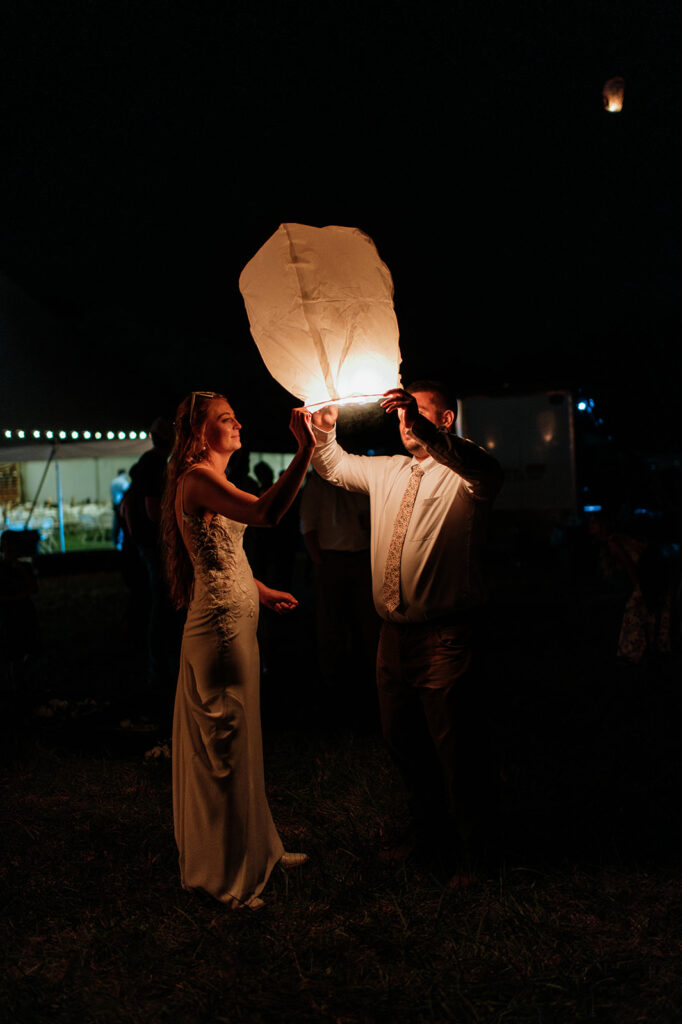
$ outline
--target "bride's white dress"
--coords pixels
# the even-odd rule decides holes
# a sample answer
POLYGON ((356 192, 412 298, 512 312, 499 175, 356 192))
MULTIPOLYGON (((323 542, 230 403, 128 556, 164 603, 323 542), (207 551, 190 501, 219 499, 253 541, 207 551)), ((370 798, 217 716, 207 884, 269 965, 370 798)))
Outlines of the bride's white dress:
POLYGON ((184 533, 194 566, 194 586, 184 631, 174 715, 172 748, 174 825, 183 888, 204 890, 231 907, 255 905, 275 865, 282 856, 284 848, 274 824, 265 793, 260 712, 260 668, 256 633, 258 621, 258 592, 243 547, 244 526, 218 514, 208 518, 183 515, 184 533))

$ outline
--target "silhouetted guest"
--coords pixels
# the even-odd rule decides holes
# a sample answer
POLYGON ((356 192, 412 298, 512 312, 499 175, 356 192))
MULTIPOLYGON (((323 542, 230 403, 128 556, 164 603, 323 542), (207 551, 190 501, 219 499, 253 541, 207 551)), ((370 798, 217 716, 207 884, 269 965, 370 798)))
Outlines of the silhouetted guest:
MULTIPOLYGON (((253 570, 257 577, 270 586, 276 582, 287 588, 293 587, 294 569, 297 547, 301 539, 298 527, 298 511, 300 496, 299 491, 278 524, 272 530, 247 529, 247 540, 245 547, 253 564, 253 570)), ((265 609, 260 617, 258 634, 261 653, 261 667, 264 675, 270 672, 275 664, 282 666, 287 660, 282 650, 282 643, 291 644, 291 630, 283 628, 278 616, 265 609)), ((263 460, 254 465, 253 472, 258 481, 258 494, 263 496, 273 485, 275 474, 271 466, 263 460)))
MULTIPOLYGON (((292 583, 294 578, 296 558, 299 552, 303 553, 304 548, 300 531, 300 507, 303 491, 299 490, 292 504, 274 531, 276 539, 276 543, 273 560, 276 577, 284 580, 289 587, 292 583)), ((280 476, 286 471, 280 471, 280 476)))
MULTIPOLYGON (((226 476, 228 480, 241 490, 257 496, 261 493, 258 481, 250 474, 249 467, 250 459, 248 449, 244 447, 235 453, 227 467, 226 476)), ((247 528, 244 535, 243 545, 250 565, 255 566, 257 559, 258 535, 259 531, 247 528)))
POLYGON ((314 470, 308 477, 300 500, 300 528, 306 549, 313 564, 318 657, 323 692, 340 714, 350 710, 356 716, 358 703, 373 711, 376 691, 374 679, 380 620, 373 605, 370 551, 370 507, 367 495, 345 490, 325 481, 314 470))
MULTIPOLYGON (((121 571, 122 577, 129 591, 129 598, 125 614, 125 627, 127 635, 133 644, 144 649, 146 658, 150 598, 149 589, 149 574, 132 534, 132 518, 129 512, 135 498, 135 488, 129 486, 122 498, 120 509, 121 531, 121 571)), ((130 482, 132 486, 137 471, 137 465, 133 465, 130 470, 130 482)))
POLYGON ((130 482, 125 470, 122 468, 117 471, 117 475, 112 481, 110 487, 111 497, 113 509, 112 542, 116 547, 120 549, 122 545, 122 526, 120 509, 122 500, 126 490, 128 489, 130 482))
POLYGON ((147 682, 149 689, 168 697, 170 709, 178 669, 182 627, 182 621, 171 605, 162 568, 159 542, 161 513, 161 501, 165 484, 167 462, 173 443, 173 425, 163 418, 156 418, 150 429, 152 448, 143 454, 130 471, 131 484, 125 496, 125 513, 131 536, 147 572, 148 585, 147 682))
POLYGON ((226 473, 227 479, 240 489, 255 495, 259 495, 261 491, 259 482, 250 474, 249 467, 249 456, 247 448, 242 448, 233 458, 228 466, 226 473))
MULTIPOLYGON (((290 581, 282 581, 276 574, 276 554, 279 542, 277 530, 247 530, 247 549, 256 577, 271 586, 276 578, 284 586, 290 586, 290 581)), ((259 496, 263 495, 272 485, 274 481, 274 471, 266 461, 260 460, 253 468, 253 473, 257 481, 255 493, 259 496)), ((264 662, 268 660, 264 649, 264 662)), ((268 618, 264 616, 261 625, 268 618)))
POLYGON ((644 531, 615 529, 604 516, 595 514, 589 518, 588 530, 600 546, 602 572, 607 578, 618 573, 623 575, 631 590, 623 612, 617 646, 617 656, 621 661, 636 665, 642 663, 645 658, 655 654, 668 654, 671 650, 671 609, 673 601, 673 582, 671 570, 656 539, 645 535, 644 531))
POLYGON ((262 494, 271 487, 274 481, 274 472, 271 466, 262 459, 254 467, 253 471, 258 483, 258 493, 262 494))
POLYGON ((22 538, 7 530, 0 539, 0 662, 10 691, 19 687, 21 666, 30 653, 35 650, 38 624, 36 611, 33 602, 33 597, 37 591, 37 580, 35 572, 30 562, 18 557, 16 541, 22 538))

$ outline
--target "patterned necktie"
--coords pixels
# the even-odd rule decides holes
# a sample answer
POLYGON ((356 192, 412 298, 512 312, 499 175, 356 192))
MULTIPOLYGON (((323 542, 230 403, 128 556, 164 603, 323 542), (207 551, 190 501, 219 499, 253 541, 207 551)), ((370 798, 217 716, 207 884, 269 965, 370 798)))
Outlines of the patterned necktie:
POLYGON ((394 611, 400 603, 400 568, 402 552, 406 533, 408 528, 421 478, 425 472, 416 464, 412 469, 410 479, 403 495, 401 503, 394 525, 392 537, 388 549, 383 586, 383 594, 387 610, 394 611))

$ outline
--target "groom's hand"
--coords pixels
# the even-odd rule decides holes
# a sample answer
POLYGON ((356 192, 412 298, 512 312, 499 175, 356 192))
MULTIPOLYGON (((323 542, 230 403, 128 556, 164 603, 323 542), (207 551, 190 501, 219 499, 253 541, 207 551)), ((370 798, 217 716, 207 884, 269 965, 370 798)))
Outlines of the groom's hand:
POLYGON ((379 402, 388 414, 389 413, 396 411, 400 420, 404 424, 407 429, 411 429, 419 413, 417 402, 413 395, 400 388, 394 388, 384 393, 383 399, 379 402))

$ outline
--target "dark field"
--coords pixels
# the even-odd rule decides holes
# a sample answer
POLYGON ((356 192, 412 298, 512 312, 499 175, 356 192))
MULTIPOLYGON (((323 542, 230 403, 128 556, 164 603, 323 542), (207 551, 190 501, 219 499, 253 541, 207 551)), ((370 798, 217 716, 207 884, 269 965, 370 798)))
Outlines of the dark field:
POLYGON ((13 1022, 244 1022, 319 1021, 352 1024, 379 1022, 678 1022, 682 1017, 682 865, 680 855, 680 655, 632 671, 615 663, 614 653, 623 594, 588 569, 546 558, 532 566, 509 563, 495 575, 485 640, 491 730, 500 774, 500 836, 496 859, 465 888, 413 866, 385 867, 377 857, 378 839, 403 820, 402 792, 373 724, 371 700, 349 699, 342 708, 328 709, 317 694, 309 590, 301 573, 302 609, 270 634, 269 670, 263 685, 266 775, 273 812, 288 849, 305 849, 312 862, 299 873, 276 873, 263 912, 231 912, 179 889, 171 816, 168 708, 145 699, 142 651, 127 618, 128 593, 116 568, 41 577, 37 599, 39 634, 29 659, 3 682, 3 902, 4 1019, 13 1022))

